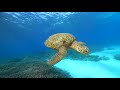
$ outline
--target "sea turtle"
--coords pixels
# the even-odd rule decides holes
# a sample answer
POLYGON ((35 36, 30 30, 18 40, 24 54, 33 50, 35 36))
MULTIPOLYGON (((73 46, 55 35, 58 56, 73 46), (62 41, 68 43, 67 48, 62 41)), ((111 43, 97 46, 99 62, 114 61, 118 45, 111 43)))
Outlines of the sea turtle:
POLYGON ((89 49, 85 44, 84 42, 77 42, 75 37, 71 34, 67 33, 56 33, 58 34, 51 35, 44 43, 46 47, 51 48, 59 51, 46 63, 49 65, 54 65, 63 59, 67 52, 67 49, 71 49, 71 48, 81 53, 82 54, 88 55, 89 53, 89 49))

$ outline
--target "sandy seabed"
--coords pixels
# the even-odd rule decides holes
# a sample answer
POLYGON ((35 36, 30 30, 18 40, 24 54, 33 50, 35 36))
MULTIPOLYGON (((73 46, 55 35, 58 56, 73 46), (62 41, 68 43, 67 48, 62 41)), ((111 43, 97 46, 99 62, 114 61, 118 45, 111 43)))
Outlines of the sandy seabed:
POLYGON ((63 70, 68 71, 73 78, 120 78, 120 60, 116 60, 114 57, 114 55, 119 54, 120 54, 120 46, 111 46, 113 47, 108 47, 103 49, 102 51, 92 53, 89 55, 97 55, 102 57, 103 56, 109 57, 109 60, 101 60, 96 62, 94 61, 89 61, 79 60, 81 61, 77 60, 71 60, 71 58, 67 59, 65 59, 55 65, 55 67, 57 67, 63 70))

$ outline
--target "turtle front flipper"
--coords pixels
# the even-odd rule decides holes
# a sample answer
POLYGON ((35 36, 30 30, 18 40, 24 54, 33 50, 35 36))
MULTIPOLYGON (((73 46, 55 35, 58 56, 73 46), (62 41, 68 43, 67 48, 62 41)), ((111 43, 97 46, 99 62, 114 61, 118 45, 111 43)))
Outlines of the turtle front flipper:
POLYGON ((47 61, 48 65, 53 65, 57 63, 62 60, 62 57, 63 59, 66 54, 67 53, 66 48, 65 46, 61 46, 59 49, 59 50, 48 62, 47 61))

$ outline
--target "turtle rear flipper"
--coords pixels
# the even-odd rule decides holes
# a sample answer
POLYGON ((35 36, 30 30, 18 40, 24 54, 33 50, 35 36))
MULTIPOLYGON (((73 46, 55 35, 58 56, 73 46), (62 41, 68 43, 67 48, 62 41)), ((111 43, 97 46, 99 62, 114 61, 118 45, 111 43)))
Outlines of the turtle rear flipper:
POLYGON ((53 65, 57 63, 62 60, 62 57, 63 59, 66 54, 67 53, 66 48, 65 46, 61 46, 59 49, 59 50, 48 62, 47 61, 48 65, 53 65))

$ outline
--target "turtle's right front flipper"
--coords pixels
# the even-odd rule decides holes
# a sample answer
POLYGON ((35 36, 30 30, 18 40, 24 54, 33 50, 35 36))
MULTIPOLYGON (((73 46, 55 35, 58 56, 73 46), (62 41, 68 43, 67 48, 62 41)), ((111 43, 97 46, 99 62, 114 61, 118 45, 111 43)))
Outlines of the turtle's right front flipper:
POLYGON ((53 65, 57 63, 62 60, 62 57, 63 59, 66 54, 67 53, 66 48, 65 46, 61 46, 59 49, 59 53, 58 51, 48 62, 47 61, 48 65, 53 65))

